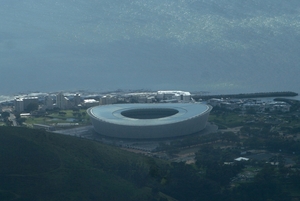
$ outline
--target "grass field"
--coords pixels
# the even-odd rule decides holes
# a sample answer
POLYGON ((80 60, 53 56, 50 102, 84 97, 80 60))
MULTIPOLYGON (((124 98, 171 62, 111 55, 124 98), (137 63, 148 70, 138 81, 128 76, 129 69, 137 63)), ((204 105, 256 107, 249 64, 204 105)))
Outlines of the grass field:
POLYGON ((221 126, 225 128, 230 128, 240 126, 242 126, 247 119, 248 119, 247 116, 242 116, 238 114, 234 113, 229 113, 231 114, 210 114, 209 118, 209 122, 214 122, 216 125, 221 126))
POLYGON ((41 117, 34 117, 32 116, 26 117, 25 124, 31 126, 29 125, 36 124, 41 124, 52 125, 58 123, 79 123, 79 125, 85 125, 90 124, 89 116, 87 115, 86 110, 72 111, 74 110, 64 110, 64 111, 57 112, 59 111, 49 113, 45 116, 41 117))

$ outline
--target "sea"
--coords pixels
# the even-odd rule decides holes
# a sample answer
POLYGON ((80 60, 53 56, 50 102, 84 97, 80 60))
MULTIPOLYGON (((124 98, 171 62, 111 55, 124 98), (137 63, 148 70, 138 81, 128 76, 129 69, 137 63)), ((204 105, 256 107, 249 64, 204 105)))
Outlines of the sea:
POLYGON ((2 84, 0 88, 1 100, 10 99, 4 94, 16 94, 29 91, 74 91, 79 90, 102 91, 147 89, 156 90, 206 91, 212 94, 222 94, 282 91, 298 91, 300 84, 300 56, 300 0, 261 0, 229 0, 111 0, 92 1, 80 0, 25 0, 19 1, 1 0, 0 13, 0 79, 2 84))

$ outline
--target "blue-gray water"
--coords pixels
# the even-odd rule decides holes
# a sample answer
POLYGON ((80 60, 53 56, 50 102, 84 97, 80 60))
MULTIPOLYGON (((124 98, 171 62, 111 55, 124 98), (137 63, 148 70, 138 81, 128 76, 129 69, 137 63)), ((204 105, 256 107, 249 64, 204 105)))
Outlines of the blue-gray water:
POLYGON ((294 0, 187 0, 70 0, 56 1, 52 0, 0 0, 0 94, 10 94, 31 91, 51 91, 84 89, 94 91, 103 91, 119 89, 173 89, 193 91, 208 91, 212 93, 228 93, 274 91, 283 91, 287 90, 299 92, 300 58, 300 0, 294 0))

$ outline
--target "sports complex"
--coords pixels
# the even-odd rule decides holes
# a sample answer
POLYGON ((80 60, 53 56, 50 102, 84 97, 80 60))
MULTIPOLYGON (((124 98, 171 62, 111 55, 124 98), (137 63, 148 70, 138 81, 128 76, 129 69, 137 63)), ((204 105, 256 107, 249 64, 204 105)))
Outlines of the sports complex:
POLYGON ((204 129, 206 125, 208 117, 212 107, 208 105, 197 103, 158 103, 156 104, 117 104, 98 106, 90 108, 87 111, 90 117, 95 130, 98 133, 110 137, 134 139, 147 139, 168 138, 182 136, 192 134, 200 131, 204 129))

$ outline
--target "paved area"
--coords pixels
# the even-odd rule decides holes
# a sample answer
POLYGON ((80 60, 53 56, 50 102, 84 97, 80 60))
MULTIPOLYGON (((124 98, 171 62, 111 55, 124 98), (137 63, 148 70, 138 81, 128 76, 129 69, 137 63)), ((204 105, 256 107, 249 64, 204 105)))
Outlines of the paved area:
POLYGON ((68 129, 53 131, 55 133, 66 135, 79 137, 83 137, 88 138, 92 136, 94 132, 93 126, 87 126, 83 127, 80 127, 68 129))
MULTIPOLYGON (((147 154, 153 151, 158 147, 160 143, 171 143, 169 142, 175 139, 173 138, 169 139, 145 140, 137 140, 131 139, 133 140, 126 139, 110 138, 99 134, 94 131, 93 126, 86 126, 84 127, 79 127, 70 129, 58 130, 53 132, 55 133, 78 137, 92 140, 99 141, 103 143, 121 147, 129 151, 137 152, 147 154)), ((205 129, 199 133, 195 134, 196 135, 207 135, 218 131, 218 129, 216 125, 208 123, 205 129)), ((194 162, 194 152, 188 151, 189 152, 185 153, 178 157, 178 161, 190 162, 190 163, 194 162)), ((178 137, 180 138, 184 138, 184 136, 182 137, 178 137)), ((174 138, 177 139, 179 138, 174 138)))

